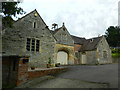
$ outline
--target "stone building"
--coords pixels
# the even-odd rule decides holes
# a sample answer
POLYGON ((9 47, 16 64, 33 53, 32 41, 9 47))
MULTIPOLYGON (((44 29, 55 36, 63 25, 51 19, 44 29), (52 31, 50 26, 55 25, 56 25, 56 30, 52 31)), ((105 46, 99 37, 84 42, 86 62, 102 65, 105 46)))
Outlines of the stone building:
MULTIPOLYGON (((111 51, 107 42, 104 36, 94 38, 90 39, 81 38, 76 36, 70 35, 64 23, 63 24, 59 29, 57 25, 58 24, 53 24, 54 26, 54 30, 50 30, 39 14, 36 10, 35 10, 14 22, 13 27, 11 28, 6 28, 2 30, 2 39, 0 36, 0 40, 2 40, 1 44, 0 45, 2 53, 1 55, 2 57, 2 69, 3 67, 2 76, 3 86, 5 87, 10 85, 15 86, 25 82, 32 76, 32 77, 42 75, 46 73, 47 72, 43 72, 35 74, 35 72, 30 73, 30 76, 28 72, 29 71, 31 71, 29 69, 34 67, 37 68, 46 68, 48 64, 52 64, 54 66, 57 64, 63 65, 84 64, 101 64, 112 63, 111 56, 111 51)), ((50 72, 49 70, 48 73, 50 72)), ((53 72, 55 71, 50 71, 53 72)))
POLYGON ((20 19, 14 22, 16 23, 13 24, 13 28, 8 28, 4 29, 2 37, 2 46, 3 56, 10 56, 14 55, 21 56, 30 56, 29 62, 30 66, 39 67, 46 67, 46 65, 51 59, 51 63, 54 63, 54 50, 56 41, 54 37, 50 32, 47 25, 45 23, 41 17, 36 10, 34 10, 20 19))
POLYGON ((56 39, 57 41, 56 42, 55 49, 55 53, 56 63, 59 63, 63 65, 72 64, 74 64, 74 41, 71 36, 64 24, 64 22, 62 26, 63 27, 58 28, 53 31, 51 29, 51 31, 53 35, 56 39))
POLYGON ((77 58, 78 64, 103 64, 112 63, 111 55, 111 51, 109 46, 104 36, 97 37, 95 38, 87 39, 78 37, 72 36, 75 42, 75 47, 76 53, 75 51, 76 56, 75 57, 77 58))
POLYGON ((39 13, 35 10, 14 22, 13 27, 14 28, 6 28, 3 30, 2 37, 2 55, 5 56, 29 56, 29 67, 36 67, 40 68, 41 67, 47 67, 47 64, 50 63, 54 65, 58 63, 62 64, 60 65, 79 64, 96 64, 97 61, 99 61, 99 63, 110 63, 111 61, 111 54, 109 46, 104 36, 96 38, 91 39, 87 39, 78 37, 71 35, 70 34, 64 24, 59 28, 54 28, 54 30, 50 30, 39 14, 39 13))

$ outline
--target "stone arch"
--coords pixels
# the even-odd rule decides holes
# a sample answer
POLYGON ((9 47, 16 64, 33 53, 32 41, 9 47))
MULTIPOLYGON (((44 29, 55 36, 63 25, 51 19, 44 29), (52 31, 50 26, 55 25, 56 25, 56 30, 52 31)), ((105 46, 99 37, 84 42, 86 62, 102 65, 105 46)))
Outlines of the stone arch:
POLYGON ((68 55, 68 63, 66 64, 74 64, 74 47, 69 47, 62 45, 58 45, 57 47, 56 45, 55 51, 56 55, 55 53, 56 61, 57 64, 57 56, 58 52, 62 51, 67 53, 68 55))
POLYGON ((68 60, 69 57, 69 54, 67 52, 63 51, 59 50, 61 51, 58 51, 57 56, 57 63, 60 63, 62 65, 67 65, 68 63, 69 58, 68 60))

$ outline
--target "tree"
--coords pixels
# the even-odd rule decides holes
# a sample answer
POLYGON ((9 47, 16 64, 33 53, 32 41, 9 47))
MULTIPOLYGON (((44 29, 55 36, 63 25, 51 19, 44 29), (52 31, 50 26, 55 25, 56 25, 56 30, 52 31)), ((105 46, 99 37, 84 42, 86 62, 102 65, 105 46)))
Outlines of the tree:
POLYGON ((111 26, 106 30, 106 31, 105 35, 108 42, 111 47, 120 47, 120 27, 116 26, 117 27, 111 26))
POLYGON ((22 11, 24 10, 20 7, 18 7, 18 4, 21 2, 2 2, 2 14, 3 12, 2 19, 2 23, 3 29, 6 27, 12 27, 12 25, 14 21, 12 17, 18 17, 16 15, 22 14, 21 15, 25 13, 25 11, 22 11))

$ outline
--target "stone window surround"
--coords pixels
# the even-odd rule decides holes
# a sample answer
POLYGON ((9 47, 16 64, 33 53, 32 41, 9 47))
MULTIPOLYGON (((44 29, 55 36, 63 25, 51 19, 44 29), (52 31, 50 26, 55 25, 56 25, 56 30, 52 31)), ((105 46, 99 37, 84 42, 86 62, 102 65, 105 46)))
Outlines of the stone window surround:
POLYGON ((107 58, 108 56, 107 50, 106 52, 104 49, 103 54, 103 58, 107 58))
POLYGON ((26 40, 26 51, 32 52, 40 52, 40 39, 33 37, 27 37, 26 40), (35 40, 34 46, 34 50, 32 51, 32 40, 35 40), (36 50, 37 44, 36 46, 37 40, 39 41, 38 48, 38 50, 36 50), (28 45, 27 43, 27 39, 30 39, 30 44, 28 45), (27 45, 30 46, 28 48, 31 50, 27 50, 27 45))
POLYGON ((33 28, 37 28, 37 21, 34 21, 33 24, 33 28))

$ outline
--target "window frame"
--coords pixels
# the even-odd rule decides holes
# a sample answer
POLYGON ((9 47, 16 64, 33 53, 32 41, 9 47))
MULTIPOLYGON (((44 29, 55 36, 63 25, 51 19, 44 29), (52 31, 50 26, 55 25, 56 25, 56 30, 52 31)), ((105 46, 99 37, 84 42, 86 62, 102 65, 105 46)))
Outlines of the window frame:
POLYGON ((31 38, 31 37, 26 38, 26 51, 29 51, 29 52, 40 52, 40 39, 37 38, 31 38), (27 40, 30 39, 30 42, 29 45, 28 45, 28 43, 27 43, 28 41, 27 40), (33 40, 34 40, 34 43, 33 43, 33 40), (36 43, 38 41, 38 43, 36 43), (27 47, 27 46, 29 46, 29 47, 27 47), (37 47, 38 49, 36 49, 37 47), (28 49, 28 48, 30 48, 28 49), (34 48, 33 48, 34 47, 34 48))
POLYGON ((107 58, 108 56, 107 51, 103 51, 103 58, 107 58))
POLYGON ((33 27, 34 29, 37 28, 37 22, 35 20, 33 23, 33 27))

